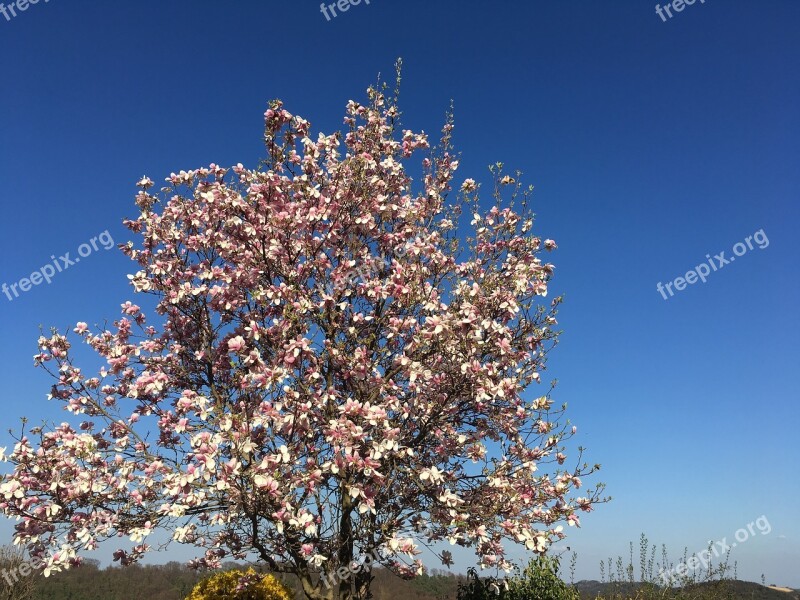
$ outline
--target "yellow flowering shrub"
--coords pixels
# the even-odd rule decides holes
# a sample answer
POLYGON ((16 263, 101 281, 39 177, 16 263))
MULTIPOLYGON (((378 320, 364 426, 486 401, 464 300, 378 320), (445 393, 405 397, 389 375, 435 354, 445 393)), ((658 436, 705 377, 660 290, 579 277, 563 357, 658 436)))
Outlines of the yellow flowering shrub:
POLYGON ((292 593, 284 584, 271 575, 259 575, 254 569, 250 568, 246 572, 237 569, 217 573, 200 581, 185 600, 292 600, 292 593), (236 589, 242 577, 252 578, 258 582, 237 593, 236 589))

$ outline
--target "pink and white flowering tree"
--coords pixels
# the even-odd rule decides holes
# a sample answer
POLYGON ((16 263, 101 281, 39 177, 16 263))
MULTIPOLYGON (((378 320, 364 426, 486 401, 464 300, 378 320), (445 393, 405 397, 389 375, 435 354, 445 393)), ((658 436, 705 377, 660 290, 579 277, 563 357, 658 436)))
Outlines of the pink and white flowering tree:
POLYGON ((136 200, 141 215, 125 223, 142 240, 122 247, 139 269, 129 277, 136 293, 151 296, 155 314, 148 318, 137 304, 126 302, 114 326, 95 329, 79 322, 72 332, 41 336, 35 362, 56 378, 50 395, 72 415, 62 425, 35 427, 16 435, 17 444, 4 458, 14 469, 0 479, 0 512, 18 519, 15 539, 46 560, 49 572, 70 566, 106 538, 129 538, 114 556, 125 565, 149 552, 148 535, 166 529, 174 541, 198 547, 197 567, 217 567, 226 559, 257 559, 275 571, 297 574, 308 599, 369 598, 370 573, 356 569, 331 589, 321 583, 319 573, 347 569, 369 554, 402 577, 423 573, 419 548, 427 546, 448 564, 447 543, 473 548, 482 567, 509 568, 508 545, 517 543, 538 554, 564 535, 560 523, 579 524, 578 514, 600 501, 599 488, 573 498, 583 476, 596 470, 577 459, 574 468, 565 469, 564 443, 576 430, 560 421, 564 407, 553 407, 550 387, 536 393, 547 354, 557 340, 555 313, 560 299, 543 302, 554 267, 539 257, 556 243, 533 236, 527 191, 499 165, 492 168, 494 207, 482 213, 478 203, 479 184, 469 178, 450 194, 457 163, 450 144, 452 118, 446 121, 440 146, 431 151, 426 135, 399 129, 396 98, 389 100, 384 88, 369 88, 367 104, 347 103, 344 134, 311 136, 309 123, 273 101, 265 114, 267 159, 257 169, 210 167, 172 174, 160 194, 150 192, 154 182, 143 177, 136 200), (91 377, 74 364, 74 343, 88 344, 104 365, 91 377), (468 208, 474 233, 461 245, 457 234, 463 206, 468 208), (414 183, 405 164, 416 153, 423 153, 421 181, 414 183))

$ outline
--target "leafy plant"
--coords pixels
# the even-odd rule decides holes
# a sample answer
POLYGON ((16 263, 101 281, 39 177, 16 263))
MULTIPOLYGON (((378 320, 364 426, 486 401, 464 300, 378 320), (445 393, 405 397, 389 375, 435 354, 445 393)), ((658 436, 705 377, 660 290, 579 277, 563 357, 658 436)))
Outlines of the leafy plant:
POLYGON ((496 600, 500 589, 496 582, 492 578, 485 579, 481 579, 474 568, 468 568, 467 582, 463 584, 459 584, 457 592, 457 600, 496 600))
POLYGON ((469 570, 467 583, 459 586, 457 600, 579 600, 579 594, 576 590, 561 579, 559 575, 560 563, 558 556, 549 556, 542 554, 531 560, 521 573, 507 580, 497 580, 493 578, 480 579, 474 569, 469 570))
POLYGON ((520 575, 511 579, 508 583, 509 590, 506 599, 511 600, 579 600, 579 594, 572 586, 563 581, 559 575, 560 563, 558 556, 549 556, 543 554, 530 561, 520 575))

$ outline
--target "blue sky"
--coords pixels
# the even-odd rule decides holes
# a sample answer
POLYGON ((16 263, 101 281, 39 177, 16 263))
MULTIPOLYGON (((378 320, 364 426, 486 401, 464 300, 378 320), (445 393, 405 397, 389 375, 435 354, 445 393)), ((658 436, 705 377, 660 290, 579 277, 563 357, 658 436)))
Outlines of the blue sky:
MULTIPOLYGON (((736 531, 764 514, 771 533, 751 535, 732 551, 741 578, 800 587, 796 566, 800 557, 798 409, 798 307, 800 107, 800 3, 699 0, 664 23, 650 2, 512 2, 372 0, 326 21, 316 2, 182 0, 99 3, 82 0, 54 0, 33 5, 8 21, 0 15, 0 199, 7 213, 0 223, 0 283, 13 284, 45 264, 107 230, 117 243, 131 239, 120 221, 135 216, 134 184, 145 173, 158 182, 171 172, 210 164, 254 164, 262 155, 262 116, 267 100, 278 97, 320 131, 338 130, 347 99, 360 99, 379 71, 390 77, 396 56, 405 63, 401 104, 406 128, 438 132, 451 98, 456 106, 456 145, 463 155, 458 177, 487 181, 486 165, 500 160, 535 185, 536 232, 559 242, 553 290, 567 296, 559 321, 565 332, 549 364, 549 375, 560 379, 555 398, 566 402, 590 461, 603 463, 601 476, 614 500, 586 517, 568 541, 579 552, 578 577, 599 578, 598 560, 623 554, 641 532, 676 555, 703 549, 708 540, 733 540, 736 531), (707 260, 761 230, 769 241, 665 300, 656 289, 707 260)), ((4 381, 1 447, 22 414, 34 420, 62 418, 56 406, 45 401, 50 381, 31 366, 40 326, 61 328, 117 316, 119 304, 133 296, 125 276, 134 269, 118 251, 99 248, 67 270, 13 299, 0 294, 0 378, 4 381)))

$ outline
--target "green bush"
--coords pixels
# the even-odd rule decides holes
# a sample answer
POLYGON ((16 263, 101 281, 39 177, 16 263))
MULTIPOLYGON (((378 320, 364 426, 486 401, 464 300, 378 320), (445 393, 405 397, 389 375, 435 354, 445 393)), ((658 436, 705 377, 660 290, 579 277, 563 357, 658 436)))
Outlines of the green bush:
MULTIPOLYGON (((457 592, 457 600, 497 600, 498 594, 490 589, 491 583, 497 585, 495 581, 490 578, 485 580, 481 580, 474 568, 469 568, 467 576, 467 583, 463 584, 459 584, 457 592)), ((502 582, 499 587, 502 589, 502 582)))
POLYGON ((496 580, 492 578, 480 579, 474 569, 469 570, 467 583, 459 586, 457 598, 461 600, 579 600, 579 595, 576 590, 561 579, 558 574, 560 566, 558 558, 540 555, 530 561, 521 573, 505 581, 496 580))
POLYGON ((559 575, 560 564, 558 557, 551 557, 544 555, 539 555, 528 564, 520 575, 511 579, 509 585, 508 600, 579 600, 579 594, 574 588, 563 581, 559 575))

